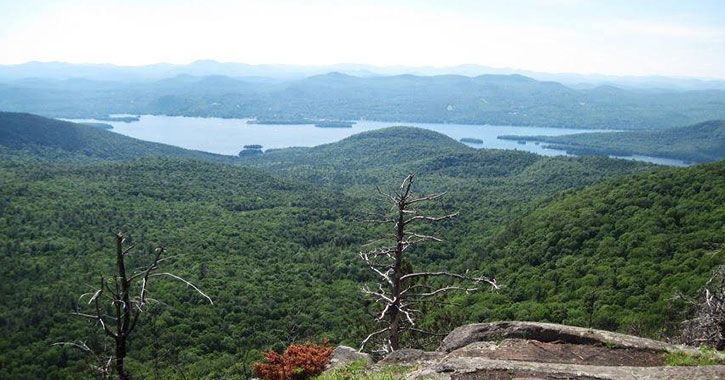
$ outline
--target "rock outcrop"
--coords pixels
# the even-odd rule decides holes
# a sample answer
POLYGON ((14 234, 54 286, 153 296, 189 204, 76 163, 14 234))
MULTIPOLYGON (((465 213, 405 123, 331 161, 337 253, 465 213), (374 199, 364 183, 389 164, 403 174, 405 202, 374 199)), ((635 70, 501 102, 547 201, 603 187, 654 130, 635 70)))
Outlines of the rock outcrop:
POLYGON ((689 355, 700 355, 699 351, 690 347, 676 346, 663 342, 599 330, 545 323, 521 322, 499 322, 497 323, 473 324, 457 328, 446 337, 437 351, 400 350, 383 359, 379 364, 398 364, 415 366, 417 370, 408 375, 408 380, 559 380, 563 379, 580 380, 642 380, 646 379, 677 380, 706 380, 725 379, 725 365, 690 367, 665 367, 664 353, 679 351, 689 355))
POLYGON ((332 368, 342 365, 348 364, 353 362, 362 361, 370 365, 373 362, 371 357, 369 354, 361 352, 351 347, 345 346, 338 346, 332 353, 329 360, 327 367, 332 368))
POLYGON ((408 380, 434 379, 439 380, 516 380, 528 379, 533 380, 678 380, 708 380, 725 379, 725 366, 679 367, 644 367, 584 365, 505 360, 496 360, 481 358, 446 358, 433 367, 414 372, 408 376, 408 380))
POLYGON ((391 353, 376 364, 386 365, 391 364, 411 366, 420 366, 431 365, 436 363, 446 356, 446 354, 442 352, 429 352, 417 349, 401 349, 391 353))
POLYGON ((641 350, 649 350, 665 352, 671 352, 681 350, 687 350, 696 356, 698 351, 691 348, 674 346, 667 343, 644 338, 601 330, 547 323, 516 321, 505 321, 501 322, 472 324, 459 327, 453 330, 442 342, 439 351, 450 352, 474 342, 487 341, 498 341, 509 338, 532 340, 543 342, 554 342, 589 345, 602 345, 612 348, 629 348, 641 350))

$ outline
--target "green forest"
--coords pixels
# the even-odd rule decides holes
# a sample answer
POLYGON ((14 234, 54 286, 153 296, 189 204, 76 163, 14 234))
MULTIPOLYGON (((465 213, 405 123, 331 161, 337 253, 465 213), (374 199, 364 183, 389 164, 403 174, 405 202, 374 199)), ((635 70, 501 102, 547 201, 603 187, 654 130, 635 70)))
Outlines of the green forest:
POLYGON ((398 126, 355 135, 336 143, 310 148, 286 148, 237 157, 215 155, 137 140, 95 127, 15 113, 0 113, 0 360, 0 379, 91 379, 82 353, 53 343, 80 340, 96 345, 104 339, 97 325, 70 313, 86 306, 78 298, 96 284, 101 274, 114 272, 114 234, 123 231, 136 246, 129 257, 131 267, 146 265, 157 247, 164 247, 171 259, 163 265, 194 283, 215 301, 213 306, 179 282, 159 279, 148 291, 158 302, 147 311, 130 343, 128 369, 141 377, 171 379, 246 379, 252 376, 251 362, 261 360, 261 352, 309 340, 356 346, 372 330, 371 305, 359 289, 375 278, 357 257, 369 241, 386 232, 385 227, 364 222, 368 214, 384 207, 375 188, 394 189, 407 174, 417 173, 416 193, 448 192, 424 210, 434 213, 459 211, 458 217, 426 228, 444 241, 422 245, 411 251, 411 263, 420 268, 476 272, 497 279, 502 290, 453 295, 442 305, 431 305, 420 326, 444 333, 463 323, 512 319, 557 322, 663 338, 674 336, 691 309, 671 299, 678 291, 693 297, 725 256, 725 161, 677 169, 603 157, 548 157, 512 150, 477 150, 433 131, 398 126))
POLYGON ((123 81, 70 78, 63 80, 40 79, 0 82, 0 110, 12 110, 73 119, 88 118, 107 121, 114 114, 187 116, 233 118, 252 118, 263 124, 325 124, 324 120, 345 121, 362 120, 501 125, 634 130, 667 128, 693 124, 705 120, 725 119, 725 90, 678 91, 650 89, 646 91, 604 85, 586 89, 571 88, 556 82, 540 81, 521 75, 483 75, 472 77, 453 75, 423 76, 407 75, 361 77, 332 72, 300 79, 278 80, 230 77, 219 75, 201 76, 179 75, 159 80, 123 81))
POLYGON ((623 156, 642 155, 673 158, 694 162, 711 162, 725 159, 725 121, 715 120, 684 127, 679 127, 653 131, 637 131, 577 134, 561 136, 502 136, 498 138, 522 141, 533 141, 544 142, 548 148, 564 150, 573 154, 586 154, 623 156))

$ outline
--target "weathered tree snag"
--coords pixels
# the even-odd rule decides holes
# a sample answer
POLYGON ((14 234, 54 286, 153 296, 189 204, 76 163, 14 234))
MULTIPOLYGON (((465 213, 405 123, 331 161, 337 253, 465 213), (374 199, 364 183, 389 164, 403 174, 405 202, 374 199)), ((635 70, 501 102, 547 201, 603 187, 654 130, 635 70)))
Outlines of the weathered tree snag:
POLYGON ((419 233, 410 229, 417 222, 437 222, 447 220, 456 216, 458 212, 437 217, 424 215, 414 206, 420 203, 437 199, 446 193, 434 194, 421 197, 412 197, 411 188, 416 175, 411 174, 405 178, 398 190, 392 193, 384 193, 378 189, 384 200, 392 204, 392 213, 375 219, 369 222, 394 224, 395 234, 390 236, 395 242, 389 246, 382 246, 367 252, 361 252, 360 257, 365 263, 380 279, 376 286, 377 290, 372 290, 366 285, 362 290, 363 294, 371 297, 382 306, 382 310, 376 318, 376 322, 383 324, 384 328, 371 333, 361 343, 360 351, 374 338, 387 333, 387 338, 380 347, 381 354, 399 350, 401 333, 406 331, 439 335, 416 328, 414 314, 420 312, 415 307, 426 299, 442 295, 450 291, 463 291, 468 292, 477 291, 479 283, 486 283, 498 290, 497 281, 482 277, 477 277, 441 271, 433 272, 414 272, 405 266, 405 256, 412 246, 427 241, 443 241, 437 237, 419 233), (447 286, 436 289, 420 281, 430 277, 447 277, 465 284, 447 286))
POLYGON ((99 288, 94 292, 81 295, 80 299, 90 295, 88 305, 93 304, 94 309, 93 313, 74 312, 78 316, 94 320, 101 326, 106 336, 113 340, 114 344, 113 352, 94 352, 84 342, 78 343, 61 342, 57 344, 73 346, 95 356, 100 364, 92 367, 96 376, 100 379, 110 379, 112 365, 121 380, 131 380, 131 374, 125 369, 125 362, 128 340, 151 299, 148 296, 148 285, 150 278, 163 276, 172 278, 183 282, 192 288, 212 304, 212 300, 194 285, 185 279, 170 273, 155 273, 159 268, 159 264, 165 259, 161 257, 165 252, 164 248, 157 249, 153 260, 149 266, 128 276, 125 259, 128 253, 133 249, 134 245, 124 248, 125 239, 123 233, 116 233, 115 237, 116 259, 116 273, 113 277, 113 285, 110 285, 101 275, 99 288), (110 304, 101 303, 103 299, 109 300, 110 304))
POLYGON ((718 350, 725 350, 725 264, 721 264, 714 272, 703 288, 701 300, 689 301, 696 307, 696 314, 695 318, 684 321, 683 331, 680 338, 683 343, 696 346, 703 345, 709 346, 718 350))

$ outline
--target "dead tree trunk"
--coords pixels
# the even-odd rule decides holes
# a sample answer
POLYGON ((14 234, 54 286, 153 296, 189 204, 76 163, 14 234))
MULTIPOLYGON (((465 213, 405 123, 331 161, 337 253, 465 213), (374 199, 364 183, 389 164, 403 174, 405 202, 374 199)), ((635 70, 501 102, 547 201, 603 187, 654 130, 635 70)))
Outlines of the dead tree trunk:
POLYGON ((725 349, 725 264, 721 264, 714 272, 703 288, 701 299, 696 301, 689 300, 696 307, 696 314, 695 318, 684 321, 683 326, 683 331, 680 337, 682 343, 695 346, 704 345, 720 350, 725 349))
POLYGON ((92 366, 97 377, 104 379, 110 378, 111 368, 115 368, 116 373, 121 380, 131 380, 131 374, 125 369, 125 361, 128 351, 128 341, 148 303, 153 300, 148 297, 148 284, 150 279, 156 277, 169 277, 183 282, 192 288, 212 304, 212 300, 192 283, 178 276, 168 272, 158 273, 159 265, 163 260, 162 256, 166 250, 162 248, 157 249, 153 261, 146 268, 129 275, 127 274, 125 258, 134 247, 134 244, 124 249, 125 239, 123 233, 117 233, 115 237, 116 259, 116 272, 113 278, 113 287, 101 276, 99 288, 95 292, 83 294, 80 299, 90 295, 88 305, 94 305, 94 311, 90 313, 76 312, 75 315, 96 321, 101 327, 106 335, 114 342, 113 352, 93 352, 84 342, 76 343, 61 342, 57 344, 68 345, 80 348, 96 357, 101 365, 92 366))
POLYGON ((412 174, 407 176, 397 191, 392 193, 384 193, 377 189, 387 202, 392 203, 393 215, 386 215, 370 221, 394 225, 395 233, 392 237, 394 244, 377 248, 367 252, 361 252, 360 256, 365 263, 381 279, 376 285, 377 290, 371 290, 367 285, 361 290, 364 294, 370 296, 383 308, 375 320, 386 327, 372 333, 361 343, 360 351, 375 337, 387 335, 387 340, 381 344, 380 351, 384 353, 400 349, 401 332, 411 331, 427 333, 416 327, 414 314, 418 312, 415 306, 428 298, 438 296, 454 290, 469 292, 478 290, 478 284, 484 282, 497 289, 496 282, 485 277, 477 277, 447 272, 417 272, 405 273, 403 266, 405 256, 412 246, 427 241, 442 241, 436 237, 415 232, 409 227, 418 222, 438 222, 455 217, 458 213, 454 213, 436 217, 424 215, 416 208, 418 203, 434 200, 442 197, 445 193, 436 194, 420 197, 413 197, 410 190, 416 176, 412 174), (427 277, 447 277, 466 284, 453 285, 435 289, 428 285, 417 283, 427 277))
POLYGON ((123 237, 120 233, 115 236, 118 273, 117 293, 121 295, 122 303, 115 301, 117 319, 116 350, 116 369, 120 379, 124 380, 131 379, 129 374, 124 367, 125 358, 127 354, 126 346, 131 320, 131 305, 129 288, 130 284, 126 274, 126 269, 124 260, 123 243, 123 237))

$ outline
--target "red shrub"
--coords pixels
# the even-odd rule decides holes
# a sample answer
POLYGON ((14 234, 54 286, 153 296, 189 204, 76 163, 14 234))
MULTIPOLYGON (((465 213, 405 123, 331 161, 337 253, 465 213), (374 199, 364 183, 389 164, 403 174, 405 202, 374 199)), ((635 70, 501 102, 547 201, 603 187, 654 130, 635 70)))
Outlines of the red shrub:
POLYGON ((332 353, 333 349, 327 342, 320 344, 308 343, 301 344, 293 344, 288 347, 282 355, 272 351, 264 353, 264 362, 260 363, 254 363, 254 372, 261 378, 265 380, 305 380, 320 374, 325 368, 332 353))

